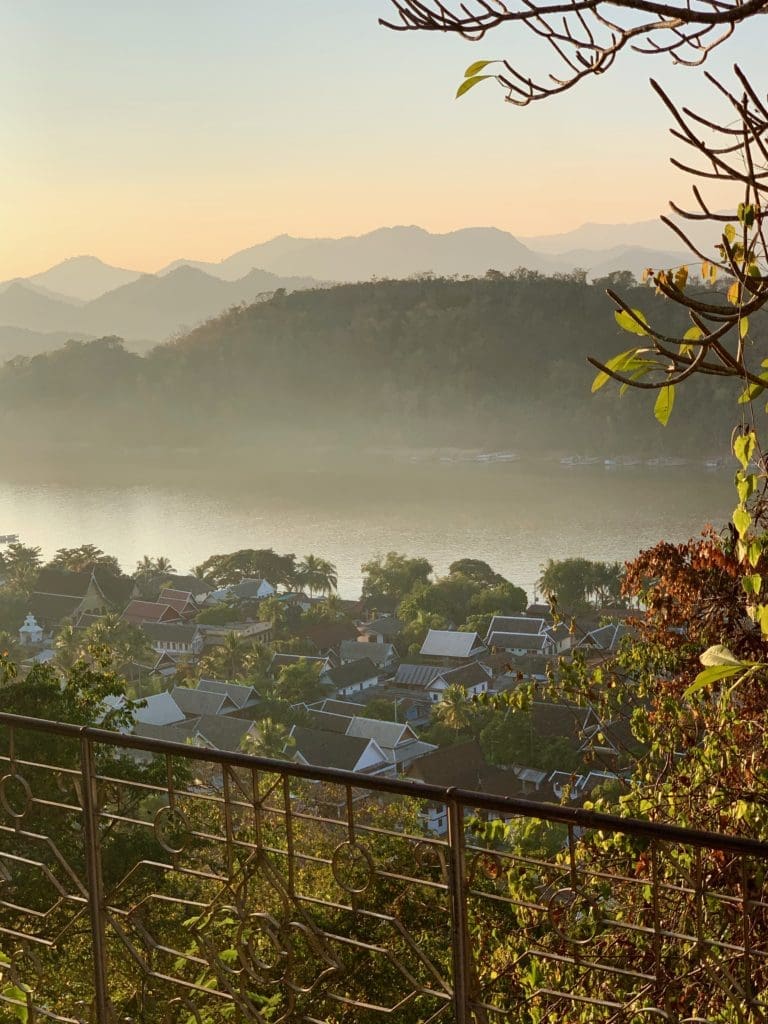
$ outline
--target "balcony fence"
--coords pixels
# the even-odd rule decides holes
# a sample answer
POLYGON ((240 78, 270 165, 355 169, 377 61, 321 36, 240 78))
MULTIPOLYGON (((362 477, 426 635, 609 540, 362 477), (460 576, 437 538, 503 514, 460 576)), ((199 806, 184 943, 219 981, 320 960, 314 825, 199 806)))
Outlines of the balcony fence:
POLYGON ((186 1024, 307 1022, 535 1024, 592 1022, 714 1024, 765 1020, 768 983, 768 844, 601 815, 573 808, 302 766, 8 715, 0 715, 0 1021, 186 1024), (427 811, 442 805, 449 821, 446 835, 433 834, 424 826, 427 811))

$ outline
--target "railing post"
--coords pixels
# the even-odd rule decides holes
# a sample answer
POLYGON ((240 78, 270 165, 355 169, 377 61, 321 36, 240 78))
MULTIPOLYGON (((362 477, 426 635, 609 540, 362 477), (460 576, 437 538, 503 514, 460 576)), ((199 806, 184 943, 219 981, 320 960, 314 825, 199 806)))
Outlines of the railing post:
POLYGON ((85 853, 89 910, 91 926, 94 973, 95 1003, 95 1019, 98 1024, 109 1024, 111 1016, 108 993, 105 925, 106 919, 98 819, 99 812, 97 782, 93 759, 92 742, 83 734, 80 739, 80 754, 83 802, 85 853))
POLYGON ((466 892, 466 882, 463 805, 451 796, 449 789, 447 806, 448 816, 449 869, 448 883, 450 904, 453 981, 454 1021, 458 1024, 470 1024, 469 1000, 470 996, 469 978, 470 974, 466 892))

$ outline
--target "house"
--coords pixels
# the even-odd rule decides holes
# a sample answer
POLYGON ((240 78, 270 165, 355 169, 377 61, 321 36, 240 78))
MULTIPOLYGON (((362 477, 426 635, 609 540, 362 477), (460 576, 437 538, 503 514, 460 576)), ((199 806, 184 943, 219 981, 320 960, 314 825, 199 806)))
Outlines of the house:
POLYGON ((197 690, 223 695, 227 697, 231 703, 235 705, 235 710, 231 714, 247 717, 251 717, 248 713, 261 707, 263 703, 261 696, 254 686, 233 683, 212 679, 204 679, 198 681, 197 690))
POLYGON ((385 669, 391 666, 397 657, 397 653, 392 643, 367 643, 350 640, 341 642, 340 657, 342 665, 355 660, 368 659, 379 669, 385 669))
POLYGON ((266 644, 272 641, 273 635, 273 623, 269 622, 234 622, 223 625, 217 625, 198 623, 197 628, 202 636, 205 648, 221 646, 229 634, 233 633, 241 639, 266 644))
POLYGON ((397 638, 404 628, 404 624, 393 615, 378 617, 368 622, 359 624, 357 628, 362 638, 367 642, 383 643, 392 642, 397 638))
POLYGON ((308 595, 303 592, 288 592, 276 595, 276 599, 279 603, 287 606, 301 609, 304 612, 309 611, 315 602, 308 595))
POLYGON ((170 588, 165 588, 160 591, 156 602, 168 604, 178 613, 181 618, 186 619, 194 618, 200 612, 200 607, 191 592, 187 591, 182 591, 170 588))
POLYGON ((374 740, 362 737, 354 737, 325 730, 297 726, 293 726, 290 735, 294 741, 291 759, 299 764, 338 769, 372 775, 383 775, 394 777, 396 773, 393 765, 388 761, 380 747, 374 740))
POLYGON ((612 653, 616 651, 622 638, 633 631, 624 623, 612 623, 587 632, 583 638, 578 642, 577 647, 581 648, 586 647, 599 651, 612 653))
POLYGON ((556 642, 549 633, 513 633, 497 631, 488 634, 488 645, 493 652, 503 651, 510 657, 517 658, 535 656, 548 657, 556 654, 556 642))
MULTIPOLYGON (((350 622, 321 622, 308 625, 301 624, 300 638, 307 640, 312 644, 318 654, 327 657, 338 657, 341 646, 345 641, 356 641, 358 636, 356 627, 350 622)), ((370 656, 369 652, 366 656, 370 656)))
POLYGON ((374 740, 389 762, 394 765, 398 773, 409 771, 415 762, 439 749, 436 745, 421 741, 410 725, 360 717, 352 717, 345 735, 374 740))
POLYGON ((392 681, 395 686, 426 690, 440 673, 440 667, 434 665, 405 663, 399 665, 392 681))
POLYGON ((526 609, 525 615, 528 617, 545 619, 547 622, 552 623, 553 619, 552 610, 550 606, 544 603, 531 603, 526 609))
POLYGON ((468 699, 488 691, 492 676, 490 670, 479 662, 470 662, 470 663, 441 671, 427 687, 427 692, 431 701, 436 702, 440 701, 446 689, 450 686, 460 686, 465 692, 468 699))
POLYGON ((216 588, 211 581, 190 575, 183 575, 172 573, 159 574, 152 578, 152 585, 157 599, 166 588, 191 594, 198 605, 202 605, 208 597, 216 588))
POLYGON ((226 715, 237 710, 237 705, 226 694, 210 691, 179 686, 175 686, 169 694, 186 718, 200 717, 204 715, 226 715))
POLYGON ((135 625, 141 625, 146 622, 175 622, 180 621, 181 617, 169 604, 133 599, 129 603, 120 617, 122 621, 135 625))
POLYGON ((143 622, 140 627, 148 639, 153 649, 159 653, 166 653, 178 657, 183 656, 189 659, 197 657, 202 653, 204 646, 204 636, 197 625, 178 622, 160 622, 143 622))
POLYGON ((38 624, 33 614, 28 613, 23 624, 19 629, 19 641, 21 646, 30 646, 42 643, 43 637, 43 629, 38 624))
POLYGON ((167 678, 174 675, 178 672, 180 665, 185 663, 186 660, 184 656, 175 658, 167 652, 163 652, 157 659, 152 667, 151 674, 161 676, 167 678))
POLYGON ((65 618, 73 619, 82 612, 106 613, 122 607, 134 589, 134 581, 127 577, 117 577, 103 569, 96 567, 90 572, 77 573, 55 568, 45 568, 41 570, 36 583, 36 588, 29 600, 28 610, 45 630, 59 625, 65 618))
POLYGON ((329 668, 321 672, 320 677, 322 682, 334 687, 340 697, 348 697, 376 686, 379 680, 378 670, 370 658, 364 657, 343 664, 339 667, 329 668))
POLYGON ((247 738, 256 738, 258 734, 257 724, 247 719, 217 715, 202 715, 196 723, 193 734, 196 745, 219 750, 240 751, 247 738))
POLYGON ((213 591, 209 596, 209 601, 217 603, 228 601, 259 600, 274 596, 277 589, 267 581, 260 578, 246 578, 236 584, 231 584, 213 591))
POLYGON ((363 717, 355 713, 350 714, 349 709, 365 710, 358 705, 340 701, 326 700, 310 706, 306 709, 310 718, 311 728, 336 734, 374 740, 389 762, 400 773, 408 770, 416 760, 436 750, 436 745, 421 741, 409 724, 363 717))
MULTIPOLYGON (((429 784, 447 788, 453 787, 497 795, 515 796, 520 794, 520 784, 513 773, 488 764, 477 741, 471 740, 466 742, 437 749, 414 762, 408 773, 408 777, 429 784)), ((427 830, 439 835, 445 834, 448 829, 447 809, 444 804, 430 801, 425 806, 421 816, 427 830)), ((473 813, 471 809, 466 809, 469 816, 473 813)))
POLYGON ((489 641, 492 634, 496 632, 519 634, 531 634, 535 635, 547 633, 552 623, 542 617, 516 616, 502 616, 496 615, 491 619, 486 640, 488 646, 492 646, 489 641))
MULTIPOLYGON (((140 706, 134 708, 133 713, 134 726, 138 724, 158 727, 181 723, 185 718, 184 713, 169 692, 163 691, 143 699, 140 706)), ((119 698, 108 699, 104 702, 112 709, 122 706, 125 698, 119 698)))
POLYGON ((476 632, 468 632, 430 629, 420 651, 421 656, 449 660, 466 660, 487 653, 487 649, 481 641, 476 632))

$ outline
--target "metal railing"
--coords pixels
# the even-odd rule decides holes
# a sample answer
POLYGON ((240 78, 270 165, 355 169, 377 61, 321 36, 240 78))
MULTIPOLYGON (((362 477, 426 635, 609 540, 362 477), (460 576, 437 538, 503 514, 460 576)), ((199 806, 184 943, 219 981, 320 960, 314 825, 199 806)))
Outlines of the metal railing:
POLYGON ((0 714, 0 1020, 83 1022, 363 1022, 481 1022, 620 1021, 629 1024, 764 1021, 768 987, 768 901, 765 890, 768 844, 589 813, 584 810, 297 765, 0 714), (430 834, 423 825, 425 806, 445 807, 447 834, 430 834))

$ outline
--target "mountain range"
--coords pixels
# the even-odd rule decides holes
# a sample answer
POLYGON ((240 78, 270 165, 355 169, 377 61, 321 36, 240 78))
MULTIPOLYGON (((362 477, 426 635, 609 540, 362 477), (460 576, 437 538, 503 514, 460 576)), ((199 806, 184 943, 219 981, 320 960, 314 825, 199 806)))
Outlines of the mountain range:
MULTIPOLYGON (((240 303, 250 303, 265 293, 312 288, 331 282, 353 282, 381 278, 403 278, 424 272, 442 276, 482 276, 489 268, 506 272, 522 267, 545 274, 564 273, 583 267, 593 280, 624 269, 639 275, 645 267, 674 266, 690 260, 676 236, 657 220, 629 224, 588 224, 564 234, 521 238, 493 227, 473 227, 436 235, 416 226, 381 228, 363 235, 338 238, 297 238, 285 234, 240 251, 219 262, 176 260, 152 275, 107 264, 92 256, 72 257, 43 272, 0 283, 0 358, 39 351, 48 338, 117 335, 141 351, 240 303)), ((704 238, 695 237, 696 243, 709 249, 704 238)))

